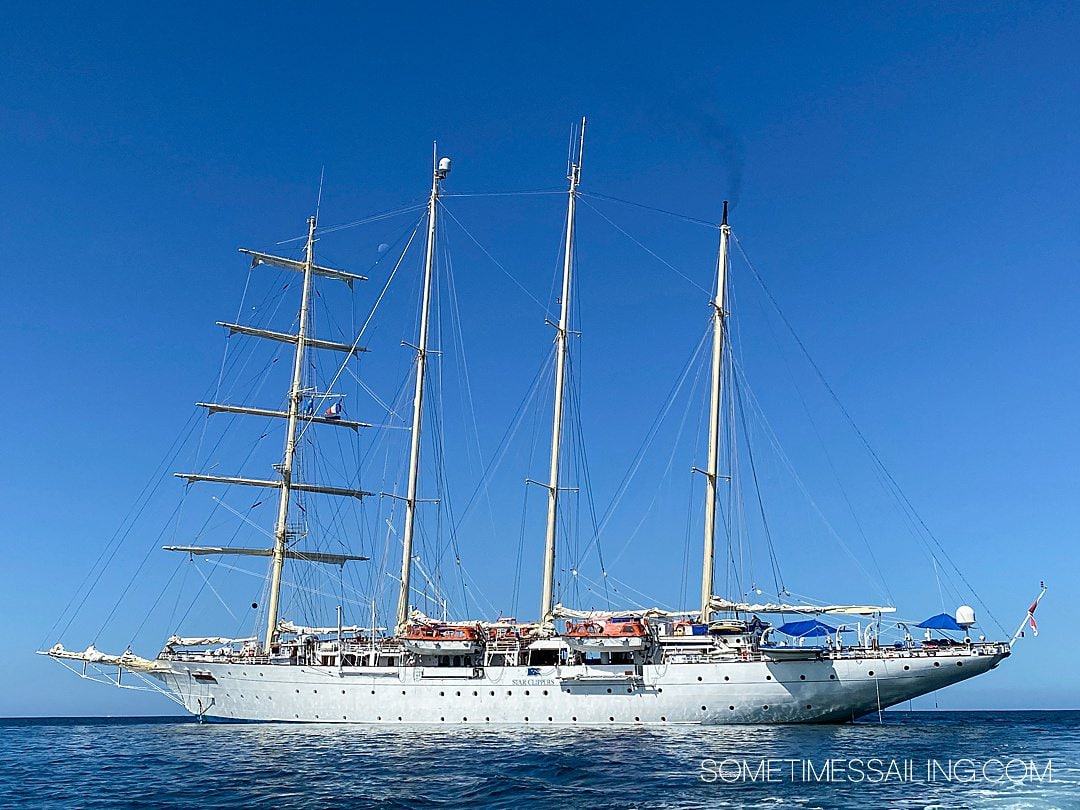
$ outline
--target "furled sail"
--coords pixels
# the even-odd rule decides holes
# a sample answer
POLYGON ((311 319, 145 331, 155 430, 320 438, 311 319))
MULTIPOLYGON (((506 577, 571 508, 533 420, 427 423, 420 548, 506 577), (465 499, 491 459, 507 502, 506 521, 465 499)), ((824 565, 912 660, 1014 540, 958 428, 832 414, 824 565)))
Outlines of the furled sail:
POLYGON ((167 665, 137 656, 129 650, 118 656, 99 652, 92 643, 85 651, 67 651, 62 644, 58 643, 47 651, 42 651, 38 654, 48 655, 53 658, 79 661, 92 664, 103 664, 122 667, 129 670, 149 671, 167 669, 167 665))
POLYGON ((553 609, 552 618, 575 619, 605 619, 613 616, 626 617, 682 617, 696 615, 699 611, 695 609, 683 611, 668 611, 657 608, 652 608, 635 610, 603 611, 585 611, 568 608, 559 603, 553 609))
POLYGON ((174 635, 167 640, 166 645, 167 648, 178 647, 201 647, 208 646, 227 645, 237 643, 252 643, 257 641, 257 637, 237 638, 221 637, 217 636, 199 637, 182 637, 174 635))
MULTIPOLYGON (((277 626, 278 633, 284 634, 303 635, 320 635, 335 634, 339 631, 339 627, 310 627, 298 625, 286 620, 280 620, 277 626)), ((371 627, 364 627, 353 625, 340 627, 341 633, 356 633, 370 631, 371 627)))
POLYGON ((792 605, 780 603, 771 603, 757 604, 742 602, 736 602, 714 595, 709 605, 712 611, 729 611, 747 613, 795 613, 812 615, 817 614, 834 614, 868 616, 884 613, 894 613, 897 608, 886 606, 843 605, 792 605))

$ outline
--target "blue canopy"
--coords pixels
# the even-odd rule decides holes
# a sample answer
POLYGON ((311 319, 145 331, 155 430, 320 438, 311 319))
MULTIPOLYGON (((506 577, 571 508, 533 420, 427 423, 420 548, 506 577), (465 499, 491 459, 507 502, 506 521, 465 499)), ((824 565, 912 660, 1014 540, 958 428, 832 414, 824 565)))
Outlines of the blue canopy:
POLYGON ((837 631, 837 628, 825 624, 815 619, 787 623, 777 628, 778 632, 791 636, 801 638, 827 636, 837 631))
POLYGON ((915 626, 920 628, 957 631, 963 631, 963 629, 956 621, 954 617, 946 613, 942 613, 931 617, 915 626))

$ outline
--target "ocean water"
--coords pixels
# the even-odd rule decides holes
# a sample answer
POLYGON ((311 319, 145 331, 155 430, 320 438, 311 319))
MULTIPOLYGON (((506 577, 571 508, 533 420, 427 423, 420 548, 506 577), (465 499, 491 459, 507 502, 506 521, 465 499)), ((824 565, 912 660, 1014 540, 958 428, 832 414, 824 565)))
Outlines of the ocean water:
POLYGON ((838 726, 607 728, 378 728, 328 725, 204 724, 177 718, 0 720, 0 806, 59 808, 233 808, 465 807, 660 808, 709 807, 790 808, 1080 808, 1080 712, 889 713, 880 724, 876 720, 838 726))

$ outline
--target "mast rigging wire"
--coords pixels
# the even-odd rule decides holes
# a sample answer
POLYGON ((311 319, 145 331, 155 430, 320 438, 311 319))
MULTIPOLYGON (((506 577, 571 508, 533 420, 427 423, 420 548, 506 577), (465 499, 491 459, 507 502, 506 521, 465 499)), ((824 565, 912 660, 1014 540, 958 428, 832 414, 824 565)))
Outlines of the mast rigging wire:
MULTIPOLYGON (((878 468, 894 490, 894 496, 905 506, 957 575, 990 618, 1003 633, 1007 632, 966 578, 918 512, 906 494, 886 467, 854 420, 850 413, 845 407, 787 318, 781 309, 779 304, 750 260, 738 238, 732 233, 736 245, 747 266, 793 338, 818 378, 878 468)), ((933 549, 928 549, 933 557, 933 549)))

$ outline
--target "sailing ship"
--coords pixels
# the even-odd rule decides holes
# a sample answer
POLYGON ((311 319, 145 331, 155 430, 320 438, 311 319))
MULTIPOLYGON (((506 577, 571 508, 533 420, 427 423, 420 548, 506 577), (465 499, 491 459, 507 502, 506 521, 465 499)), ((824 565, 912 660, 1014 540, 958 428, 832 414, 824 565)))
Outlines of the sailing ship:
POLYGON ((277 514, 270 547, 171 545, 166 549, 195 557, 231 555, 268 557, 268 601, 261 635, 239 639, 226 636, 171 637, 157 657, 68 650, 59 643, 43 652, 84 677, 104 672, 115 685, 157 688, 199 719, 319 723, 548 725, 818 723, 849 721, 990 671, 1010 655, 1015 639, 971 640, 974 612, 966 606, 926 624, 928 638, 916 641, 902 624, 899 640, 888 644, 880 634, 895 606, 748 601, 717 596, 715 586, 718 489, 722 485, 721 452, 727 330, 730 224, 724 202, 711 308, 707 462, 701 473, 705 486, 700 602, 690 609, 578 610, 556 601, 556 556, 562 482, 568 356, 570 349, 576 211, 584 150, 584 119, 569 162, 559 317, 555 328, 554 373, 541 596, 536 620, 431 618, 417 610, 412 602, 422 444, 424 436, 426 368, 431 352, 431 305, 441 187, 452 167, 449 158, 435 158, 426 209, 426 240, 416 342, 406 490, 393 496, 404 505, 397 604, 392 627, 344 625, 340 606, 336 627, 303 627, 280 616, 283 573, 288 566, 362 566, 367 556, 305 549, 292 517, 298 495, 363 500, 371 491, 313 483, 297 474, 298 440, 309 427, 357 431, 370 426, 344 417, 338 395, 304 385, 310 354, 328 351, 355 357, 361 346, 315 338, 310 326, 316 281, 357 283, 365 277, 316 263, 317 220, 310 217, 302 260, 245 249, 253 264, 299 274, 302 282, 296 332, 284 333, 238 323, 221 324, 231 333, 293 346, 291 382, 283 410, 216 402, 198 403, 205 411, 284 420, 285 442, 276 477, 264 479, 206 473, 178 473, 188 483, 212 483, 277 491, 277 514), (845 643, 833 616, 859 622, 856 642, 845 643), (931 630, 959 632, 963 639, 929 638, 931 630))

